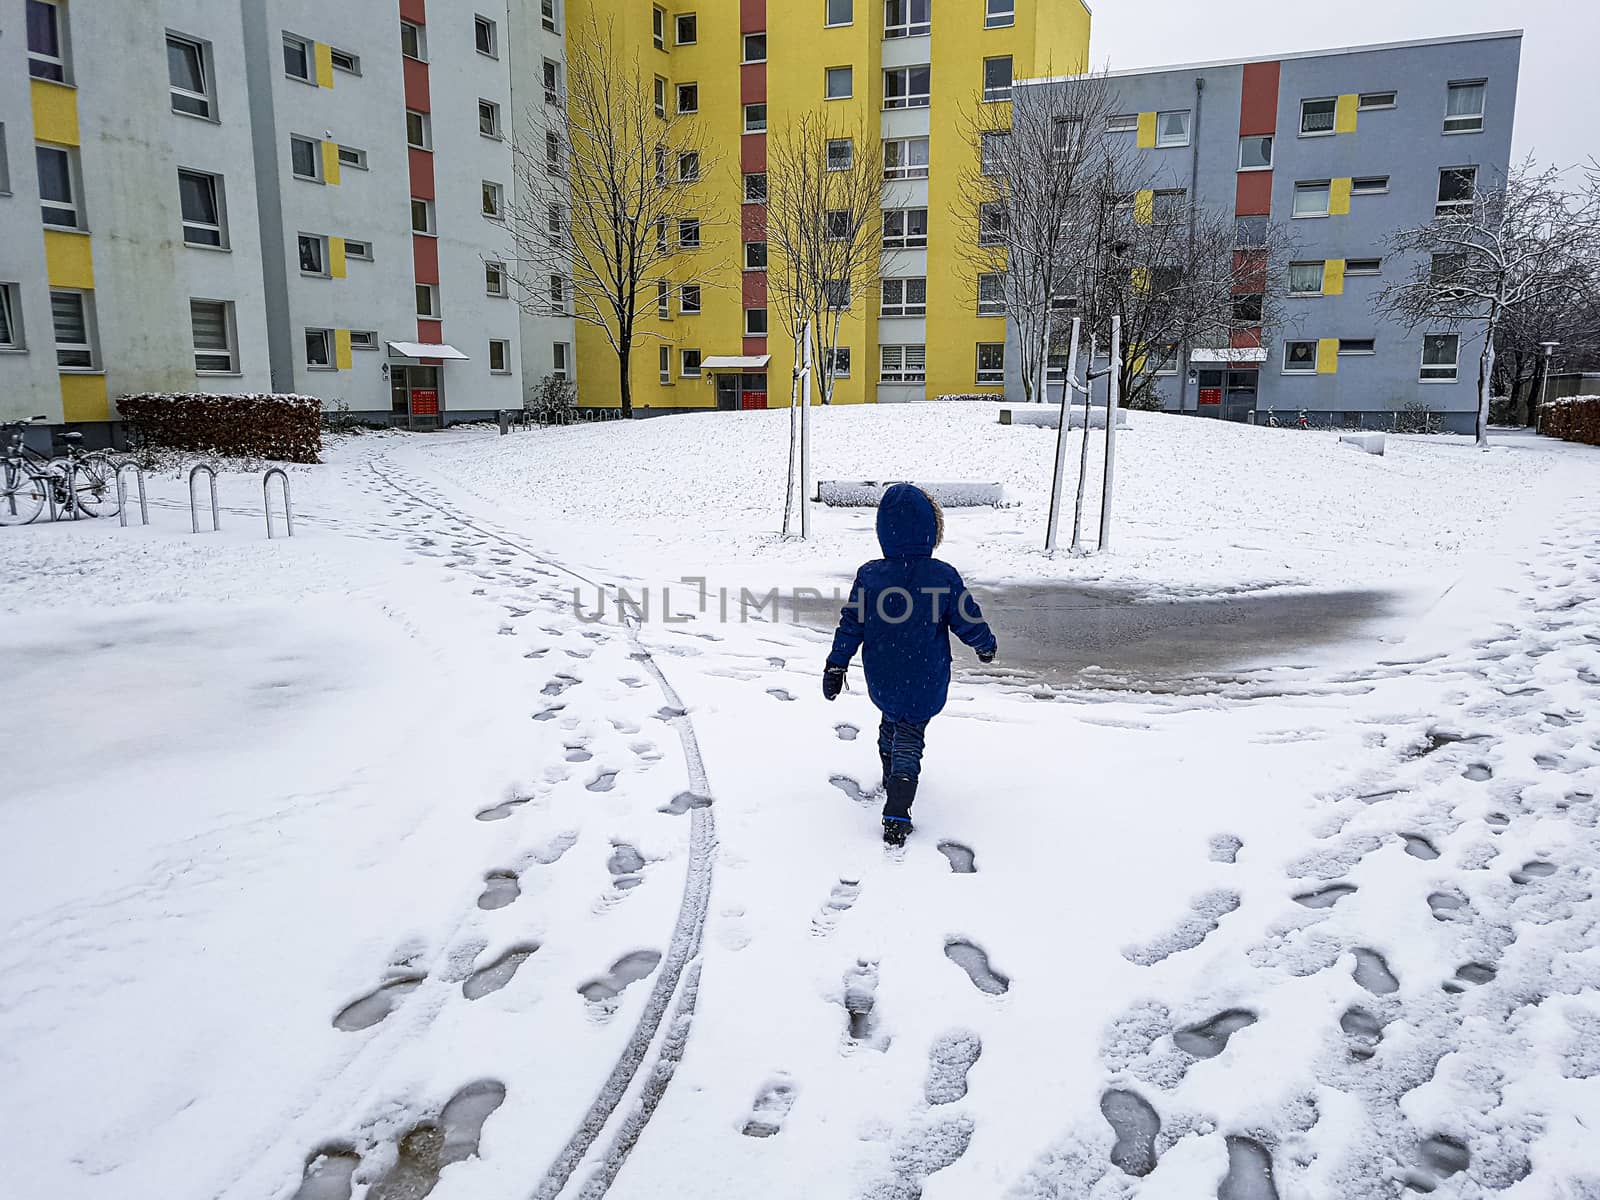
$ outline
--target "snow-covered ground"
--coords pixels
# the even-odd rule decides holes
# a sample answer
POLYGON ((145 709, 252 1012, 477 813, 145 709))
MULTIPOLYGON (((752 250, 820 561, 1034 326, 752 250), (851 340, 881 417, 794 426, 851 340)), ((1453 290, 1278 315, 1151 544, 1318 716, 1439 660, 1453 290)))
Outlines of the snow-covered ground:
POLYGON ((152 529, 109 522, 0 530, 0 671, 14 699, 0 792, 0 1143, 9 1194, 58 1200, 399 1200, 400 1197, 1600 1197, 1600 514, 1593 509, 1599 454, 1518 439, 1486 455, 1453 440, 1393 439, 1385 458, 1343 450, 1328 436, 1137 414, 1122 444, 1115 555, 1046 559, 1041 500, 1055 435, 994 425, 981 405, 843 410, 818 414, 815 461, 823 478, 983 479, 1006 483, 1016 507, 952 513, 946 552, 978 589, 1073 586, 1112 607, 1183 600, 1167 669, 1102 684, 1049 670, 1011 634, 1010 671, 964 674, 931 734, 916 835, 902 857, 876 844, 875 713, 856 687, 830 707, 817 694, 826 633, 815 620, 719 620, 678 583, 672 607, 690 620, 592 621, 597 586, 707 577, 712 588, 831 587, 872 553, 871 513, 821 510, 813 544, 775 538, 785 415, 741 413, 529 433, 354 438, 295 476, 299 537, 267 542, 257 479, 225 476, 223 532, 193 535, 179 481, 153 480, 152 529), (1370 591, 1406 598, 1369 619, 1203 653, 1240 601, 1370 591))

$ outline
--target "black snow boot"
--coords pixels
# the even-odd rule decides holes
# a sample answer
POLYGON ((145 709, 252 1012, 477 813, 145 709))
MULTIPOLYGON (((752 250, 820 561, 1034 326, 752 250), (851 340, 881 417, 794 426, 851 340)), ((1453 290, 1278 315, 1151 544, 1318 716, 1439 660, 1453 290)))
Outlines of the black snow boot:
POLYGON ((883 812, 883 836, 886 844, 894 847, 903 846, 913 827, 910 817, 910 811, 915 799, 918 783, 917 779, 907 776, 889 776, 886 781, 887 797, 883 812))
POLYGON ((891 760, 889 756, 880 753, 880 760, 882 768, 882 780, 881 787, 886 793, 891 774, 892 766, 891 760))

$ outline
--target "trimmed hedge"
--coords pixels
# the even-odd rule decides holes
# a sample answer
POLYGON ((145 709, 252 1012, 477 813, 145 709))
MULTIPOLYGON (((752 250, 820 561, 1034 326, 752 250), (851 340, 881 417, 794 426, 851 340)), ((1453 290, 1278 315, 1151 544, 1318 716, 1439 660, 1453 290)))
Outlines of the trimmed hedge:
POLYGON ((1600 446, 1600 396, 1581 396, 1548 402, 1542 406, 1540 428, 1543 434, 1569 441, 1600 446))
POLYGON ((321 403, 317 398, 297 395, 180 393, 128 395, 118 399, 118 409, 142 447, 218 454, 297 463, 318 463, 321 446, 321 403))

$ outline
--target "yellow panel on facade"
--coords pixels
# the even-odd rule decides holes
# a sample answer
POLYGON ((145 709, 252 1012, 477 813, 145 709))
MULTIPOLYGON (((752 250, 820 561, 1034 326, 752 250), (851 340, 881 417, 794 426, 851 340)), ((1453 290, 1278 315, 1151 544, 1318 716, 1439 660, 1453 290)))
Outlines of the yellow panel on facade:
POLYGON ((1359 97, 1355 93, 1338 96, 1336 105, 1335 122, 1335 132, 1339 134, 1353 133, 1357 131, 1358 119, 1359 97))
POLYGON ((94 278, 91 239, 87 234, 45 230, 44 235, 48 282, 54 287, 90 290, 94 288, 94 278))
POLYGON ((331 54, 332 47, 323 43, 315 43, 315 57, 318 86, 330 89, 334 87, 334 78, 331 54))
POLYGON ((1136 292, 1146 294, 1150 292, 1152 285, 1152 274, 1149 267, 1134 267, 1130 274, 1130 281, 1132 289, 1136 292))
POLYGON ((107 380, 103 374, 61 374, 60 379, 64 422, 104 421, 110 419, 107 380))
POLYGON ((31 101, 35 140, 76 147, 80 143, 76 88, 48 81, 33 79, 31 83, 31 101))
POLYGON ((1329 207, 1330 215, 1339 216, 1348 215, 1350 211, 1352 187, 1352 180, 1348 178, 1338 178, 1331 181, 1329 207))
POLYGON ((1137 224, 1144 225, 1153 225, 1154 213, 1154 190, 1141 190, 1135 193, 1134 206, 1134 217, 1137 224))
POLYGON ((1338 369, 1339 339, 1319 339, 1317 354, 1317 374, 1336 374, 1338 369))
POLYGON ((1138 115, 1137 138, 1137 144, 1139 148, 1149 149, 1155 148, 1157 139, 1157 114, 1153 112, 1143 112, 1138 115))
POLYGON ((338 370, 351 370, 353 365, 351 335, 351 331, 347 329, 336 329, 335 334, 335 364, 338 370))
POLYGON ((341 166, 339 156, 339 147, 337 143, 332 141, 323 141, 321 145, 322 149, 323 175, 324 182, 333 186, 338 186, 341 182, 341 166))
POLYGON ((1324 265, 1323 296, 1339 296, 1344 294, 1345 288, 1346 260, 1327 260, 1324 265))
POLYGON ((346 279, 347 267, 346 240, 342 237, 329 237, 329 266, 331 278, 346 279))

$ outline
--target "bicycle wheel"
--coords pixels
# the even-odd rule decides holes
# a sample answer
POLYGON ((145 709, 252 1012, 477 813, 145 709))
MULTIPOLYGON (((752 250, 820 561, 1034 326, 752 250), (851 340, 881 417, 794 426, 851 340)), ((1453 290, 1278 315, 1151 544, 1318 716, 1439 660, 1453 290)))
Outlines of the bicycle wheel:
POLYGON ((92 454, 78 460, 71 469, 71 485, 73 501, 81 512, 90 517, 115 514, 118 509, 115 479, 115 465, 106 455, 92 454))
POLYGON ((6 462, 0 468, 0 526, 21 525, 35 520, 43 509, 47 499, 47 482, 14 462, 6 462))

